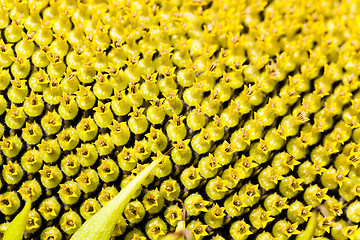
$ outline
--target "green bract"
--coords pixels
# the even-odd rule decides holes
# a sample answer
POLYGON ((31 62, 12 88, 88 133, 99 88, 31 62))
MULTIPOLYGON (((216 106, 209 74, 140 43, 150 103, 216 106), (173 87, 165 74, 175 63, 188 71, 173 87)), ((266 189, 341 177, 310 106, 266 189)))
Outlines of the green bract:
POLYGON ((143 180, 147 177, 150 173, 165 157, 165 155, 161 155, 154 159, 154 160, 149 166, 139 173, 139 175, 124 188, 120 192, 116 197, 109 202, 95 214, 83 224, 79 230, 72 236, 71 240, 80 240, 86 238, 94 240, 98 239, 101 240, 105 240, 110 239, 112 231, 115 227, 117 220, 118 216, 122 214, 126 206, 129 202, 132 197, 132 192, 136 189, 140 188, 143 180))
POLYGON ((20 213, 16 216, 7 228, 3 237, 4 240, 12 240, 16 239, 17 240, 21 240, 23 237, 25 231, 26 225, 26 224, 31 207, 31 201, 27 201, 24 207, 20 213))

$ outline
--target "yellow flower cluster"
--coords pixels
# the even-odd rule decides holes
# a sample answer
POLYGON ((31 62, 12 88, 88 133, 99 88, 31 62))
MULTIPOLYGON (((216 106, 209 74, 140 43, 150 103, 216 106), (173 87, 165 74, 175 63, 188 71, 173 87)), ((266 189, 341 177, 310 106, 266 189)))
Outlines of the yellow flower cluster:
POLYGON ((295 235, 304 236, 307 223, 315 212, 320 211, 310 236, 319 239, 360 239, 360 115, 360 3, 356 0, 268 0, 0 0, 0 170, 0 211, 6 221, 0 225, 0 236, 25 203, 22 199, 31 199, 33 209, 29 215, 25 237, 45 239, 67 239, 88 219, 110 200, 150 163, 152 156, 171 148, 170 157, 163 160, 142 184, 147 187, 135 193, 117 224, 112 236, 122 239, 160 239, 173 229, 182 218, 182 206, 177 200, 182 200, 186 211, 186 222, 193 239, 293 239, 295 235))

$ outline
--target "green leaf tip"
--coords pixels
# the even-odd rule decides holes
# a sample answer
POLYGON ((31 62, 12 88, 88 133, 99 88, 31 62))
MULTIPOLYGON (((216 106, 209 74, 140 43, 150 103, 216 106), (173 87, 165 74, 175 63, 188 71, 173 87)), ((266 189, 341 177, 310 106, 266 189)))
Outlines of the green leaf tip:
POLYGON ((32 201, 28 200, 25 205, 23 209, 13 220, 7 228, 4 234, 3 239, 4 240, 22 240, 23 238, 29 213, 31 209, 31 202, 32 201))
POLYGON ((113 231, 120 215, 123 213, 125 208, 132 198, 133 193, 139 189, 142 183, 146 178, 159 163, 163 160, 166 155, 158 155, 152 163, 143 170, 124 188, 109 202, 103 207, 80 227, 71 238, 70 240, 106 240, 110 239, 113 231))
POLYGON ((314 236, 315 230, 318 224, 318 219, 319 211, 317 210, 315 210, 309 220, 305 229, 302 233, 297 236, 296 240, 311 240, 314 236))

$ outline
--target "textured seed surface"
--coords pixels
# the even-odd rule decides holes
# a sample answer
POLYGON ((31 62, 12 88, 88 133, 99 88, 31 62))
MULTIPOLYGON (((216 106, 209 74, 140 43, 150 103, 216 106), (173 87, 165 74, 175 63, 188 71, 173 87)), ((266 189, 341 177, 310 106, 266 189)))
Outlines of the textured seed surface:
POLYGON ((357 239, 360 233, 357 227, 359 221, 358 204, 360 193, 360 95, 359 91, 360 5, 358 1, 321 0, 317 1, 253 0, 244 1, 230 0, 89 0, 3 0, 0 6, 0 236, 25 206, 24 196, 32 198, 31 214, 42 219, 28 219, 26 239, 67 239, 93 214, 108 203, 161 152, 174 147, 168 155, 142 182, 143 188, 133 192, 128 208, 135 214, 123 214, 124 219, 114 219, 114 239, 158 239, 173 231, 181 216, 181 205, 177 198, 184 202, 187 216, 186 224, 194 239, 264 239, 270 236, 283 239, 291 238, 303 231, 306 238, 321 237, 332 239, 357 239), (140 216, 131 206, 151 211, 140 216), (311 216, 317 210, 319 215, 316 221, 311 216))

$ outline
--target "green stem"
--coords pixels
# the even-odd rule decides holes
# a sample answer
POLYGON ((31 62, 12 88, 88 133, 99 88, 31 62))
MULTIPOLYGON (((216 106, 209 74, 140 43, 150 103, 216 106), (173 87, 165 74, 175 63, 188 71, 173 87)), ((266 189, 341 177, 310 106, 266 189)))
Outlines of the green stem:
POLYGON ((161 155, 154 160, 150 165, 143 170, 124 188, 120 192, 117 196, 109 202, 95 214, 82 225, 75 233, 70 240, 107 240, 111 238, 111 235, 114 229, 119 217, 123 212, 125 208, 130 201, 135 191, 140 188, 142 183, 145 179, 157 165, 164 159, 165 155, 161 155))
POLYGON ((182 200, 177 198, 177 199, 181 204, 183 209, 183 213, 182 218, 177 225, 176 229, 174 233, 167 234, 162 240, 191 240, 192 234, 190 230, 186 229, 185 223, 186 211, 184 204, 182 200))
POLYGON ((300 234, 297 236, 296 240, 310 240, 314 237, 314 233, 316 228, 318 224, 318 217, 319 213, 316 209, 310 218, 310 219, 307 225, 305 230, 300 234))

